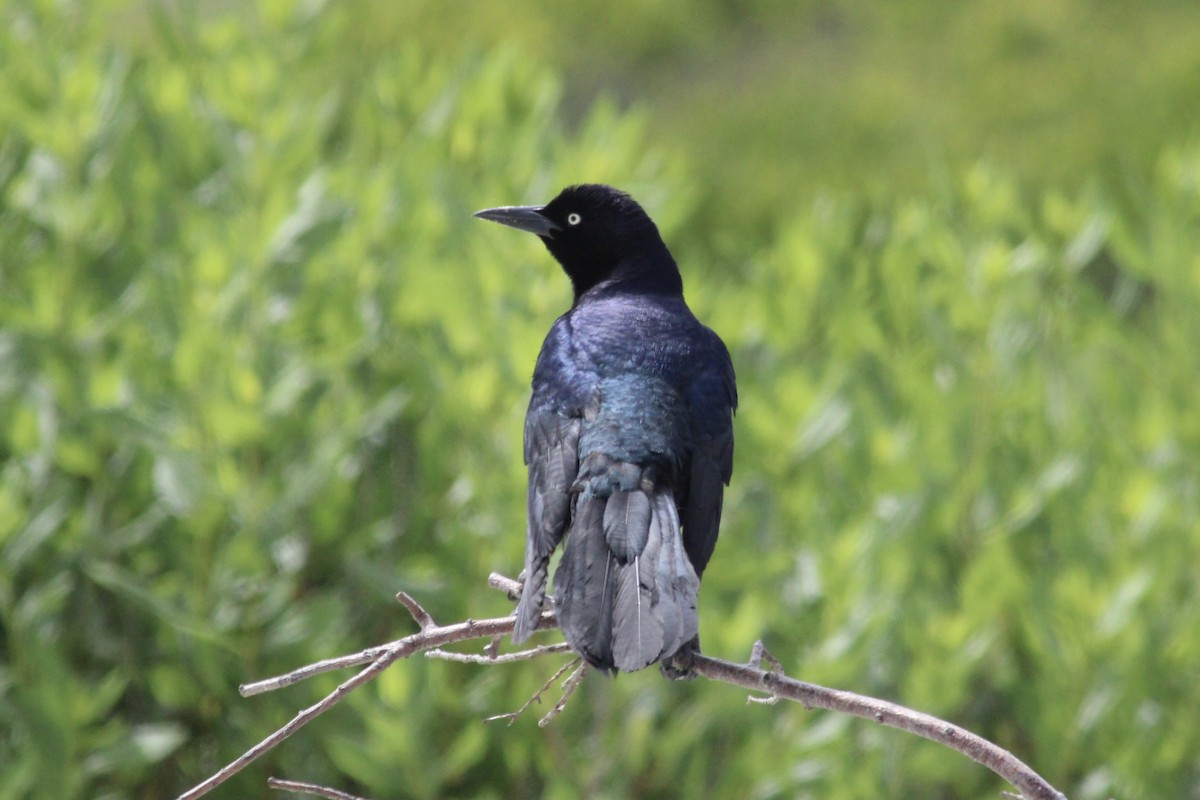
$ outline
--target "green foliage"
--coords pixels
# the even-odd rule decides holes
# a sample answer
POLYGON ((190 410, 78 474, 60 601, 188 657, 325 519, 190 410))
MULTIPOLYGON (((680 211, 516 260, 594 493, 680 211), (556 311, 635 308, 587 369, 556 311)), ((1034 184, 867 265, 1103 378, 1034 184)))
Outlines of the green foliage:
MULTIPOLYGON (((709 316, 737 342, 744 408, 732 523, 775 553, 782 538, 791 558, 723 566, 729 594, 705 582, 706 645, 734 653, 757 635, 794 644, 775 653, 817 681, 856 686, 960 721, 1044 766, 1072 796, 1180 797, 1195 788, 1198 740, 1177 710, 1191 705, 1200 623, 1193 569, 1200 555, 1200 427, 1189 412, 1200 363, 1195 350, 1200 262, 1198 151, 1169 153, 1140 213, 1124 214, 1100 191, 1075 200, 1052 194, 1023 198, 1010 181, 982 167, 968 173, 950 197, 877 206, 823 205, 793 226, 760 262, 753 286, 734 304, 714 303, 709 316), (778 587, 785 611, 759 631, 740 631, 711 617, 769 621, 760 596, 736 588, 756 582, 778 587)), ((978 772, 912 742, 887 744, 886 759, 903 747, 904 773, 861 794, 986 796, 978 772)), ((816 751, 841 762, 816 795, 832 794, 860 757, 839 737, 816 751)), ((812 783, 807 775, 784 792, 800 792, 812 783)))
POLYGON ((589 102, 599 89, 644 107, 656 137, 706 171, 704 220, 718 237, 732 223, 771 233, 781 205, 801 206, 829 187, 861 193, 923 192, 984 157, 1031 186, 1078 188, 1097 173, 1120 180, 1149 172, 1163 147, 1200 132, 1200 10, 1192 0, 1009 0, 870 2, 855 0, 643 0, 612 14, 608 0, 493 2, 486 0, 457 0, 451 15, 440 0, 360 1, 382 48, 417 28, 424 40, 454 51, 463 40, 518 43, 563 68, 572 109, 589 102))
MULTIPOLYGON (((0 769, 0 798, 163 797, 201 780, 332 686, 334 678, 245 701, 236 684, 411 631, 390 595, 406 589, 443 621, 505 613, 510 606, 483 585, 489 570, 516 571, 523 546, 521 423, 529 373, 542 333, 570 299, 568 285, 536 243, 471 220, 477 207, 547 198, 565 182, 603 179, 632 190, 685 259, 690 302, 729 342, 739 374, 738 460, 722 541, 701 593, 705 650, 739 659, 760 636, 795 675, 894 698, 949 718, 1007 745, 1074 797, 1188 797, 1200 784, 1196 665, 1200 660, 1200 423, 1191 411, 1200 363, 1200 148, 1170 149, 1145 181, 1078 192, 1028 191, 1005 170, 975 166, 921 197, 773 206, 765 238, 732 241, 745 266, 720 275, 705 248, 738 232, 712 229, 715 180, 652 148, 645 118, 596 103, 565 133, 561 89, 546 65, 515 48, 444 53, 412 36, 389 43, 359 5, 269 3, 237 15, 33 1, 7 3, 0 18, 0 769)), ((221 797, 261 796, 268 773, 320 781, 378 797, 503 796, 992 797, 1001 785, 985 771, 933 745, 832 715, 745 705, 743 693, 710 684, 667 685, 654 672, 588 681, 553 729, 482 727, 480 718, 518 707, 553 669, 547 662, 491 669, 421 661, 401 664, 221 790, 221 797)), ((652 49, 634 25, 628 46, 652 49)))

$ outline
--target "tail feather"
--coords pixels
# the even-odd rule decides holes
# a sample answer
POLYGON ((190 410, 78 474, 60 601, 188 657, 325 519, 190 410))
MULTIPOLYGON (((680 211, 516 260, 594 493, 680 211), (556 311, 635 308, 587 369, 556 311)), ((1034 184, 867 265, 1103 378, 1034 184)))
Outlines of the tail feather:
POLYGON ((603 500, 599 498, 580 499, 570 540, 555 575, 556 606, 560 625, 568 642, 590 662, 602 664, 612 647, 612 617, 616 564, 603 535, 603 500))
POLYGON ((617 573, 618 582, 613 611, 614 639, 612 657, 616 670, 628 672, 643 668, 657 660, 663 651, 663 630, 659 619, 652 611, 651 587, 642 581, 641 557, 636 557, 617 573))
POLYGON ((660 604, 663 610, 660 616, 664 632, 663 655, 670 655, 698 633, 698 618, 697 607, 699 579, 686 555, 680 533, 680 523, 675 505, 669 496, 664 496, 663 502, 656 503, 655 510, 659 528, 663 533, 658 557, 654 560, 658 590, 669 597, 670 601, 660 604))
POLYGON ((645 549, 650 530, 652 514, 650 498, 644 491, 629 491, 617 490, 608 499, 604 509, 604 536, 610 550, 622 563, 627 562, 636 557, 645 549))
POLYGON ((684 551, 678 514, 671 489, 644 484, 634 489, 616 489, 602 497, 585 491, 577 497, 576 514, 554 583, 559 620, 568 642, 594 666, 626 672, 638 670, 671 655, 698 633, 697 598, 699 580, 684 551))

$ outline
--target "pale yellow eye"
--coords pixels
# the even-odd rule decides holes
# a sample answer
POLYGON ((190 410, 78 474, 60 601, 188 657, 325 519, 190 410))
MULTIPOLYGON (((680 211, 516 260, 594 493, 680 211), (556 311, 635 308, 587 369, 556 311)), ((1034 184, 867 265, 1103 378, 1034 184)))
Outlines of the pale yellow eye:
POLYGON ((573 226, 578 225, 581 221, 581 216, 577 213, 571 212, 567 217, 567 222, 573 226))

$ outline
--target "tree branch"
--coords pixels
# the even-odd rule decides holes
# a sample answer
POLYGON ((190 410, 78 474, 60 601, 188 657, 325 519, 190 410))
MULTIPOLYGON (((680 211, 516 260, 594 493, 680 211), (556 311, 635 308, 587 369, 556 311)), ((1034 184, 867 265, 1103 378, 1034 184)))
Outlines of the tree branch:
MULTIPOLYGON (((542 696, 556 680, 573 667, 578 667, 577 671, 570 676, 568 680, 582 673, 581 659, 577 657, 565 664, 548 679, 544 683, 542 687, 536 692, 518 709, 514 712, 510 712, 486 718, 482 722, 487 723, 507 719, 509 728, 533 703, 540 703, 542 696)), ((550 714, 539 721, 540 728, 549 720, 550 714)), ((560 703, 565 704, 566 693, 560 703)))
MULTIPOLYGON (((298 713, 293 719, 206 780, 179 796, 179 800, 193 800, 206 794, 339 702, 353 690, 377 676, 397 660, 421 651, 471 639, 511 634, 514 622, 513 616, 479 621, 471 620, 443 627, 432 627, 379 648, 371 648, 361 653, 308 666, 279 677, 241 687, 242 695, 249 695, 283 687, 334 668, 331 664, 343 666, 360 664, 374 656, 368 667, 340 685, 318 703, 298 713)), ((544 614, 538 628, 555 625, 552 615, 544 614)))
POLYGON ((486 664, 505 664, 534 659, 546 655, 571 653, 569 646, 565 642, 536 647, 508 654, 479 654, 451 652, 439 649, 428 650, 424 653, 427 658, 463 663, 486 664))
POLYGON ((958 726, 929 715, 887 701, 808 683, 786 676, 782 672, 765 670, 751 664, 737 664, 697 653, 691 667, 697 675, 754 690, 769 692, 770 696, 795 701, 809 709, 818 708, 846 713, 918 735, 954 749, 995 772, 1021 791, 1028 800, 1066 800, 1066 796, 1055 789, 1029 767, 1006 750, 958 726))
POLYGON ((272 777, 267 780, 268 788, 278 790, 304 794, 311 794, 331 800, 365 800, 367 799, 332 788, 304 782, 288 780, 272 777))
MULTIPOLYGON (((1020 791, 1026 800, 1066 800, 1065 796, 1008 751, 960 727, 934 717, 886 701, 803 682, 784 675, 777 661, 757 642, 749 663, 739 664, 699 654, 692 657, 691 672, 709 679, 769 694, 767 700, 778 698, 799 702, 809 709, 818 708, 846 713, 915 734, 955 749, 1001 776, 1020 791), (765 659, 770 669, 760 668, 765 659)), ((550 645, 507 656, 497 656, 495 640, 511 633, 515 620, 513 616, 439 626, 417 602, 403 592, 398 597, 422 629, 416 634, 355 654, 311 664, 281 676, 241 686, 238 690, 245 696, 278 689, 332 669, 370 664, 319 702, 299 713, 288 723, 202 783, 181 795, 177 800, 193 800, 204 795, 340 701, 354 689, 378 675, 397 660, 431 649, 441 657, 454 656, 435 650, 446 645, 479 638, 490 639, 484 656, 462 656, 478 664, 530 658, 550 652, 563 652, 561 645, 550 645)), ((560 712, 584 673, 580 668, 563 683, 564 697, 539 724, 544 724, 560 712)), ((489 586, 506 592, 513 600, 519 594, 520 584, 494 572, 488 579, 489 586)), ((539 621, 538 630, 558 627, 553 610, 546 610, 539 621)), ((510 720, 521 711, 492 718, 510 720)), ((544 685, 544 691, 570 664, 544 685)), ((530 702, 540 697, 540 690, 530 702)))

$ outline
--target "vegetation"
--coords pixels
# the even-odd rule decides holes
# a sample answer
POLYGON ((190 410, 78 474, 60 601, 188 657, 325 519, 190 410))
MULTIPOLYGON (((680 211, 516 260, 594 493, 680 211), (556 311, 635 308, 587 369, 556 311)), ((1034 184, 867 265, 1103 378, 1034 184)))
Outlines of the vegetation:
MULTIPOLYGON (((742 393, 734 482, 721 541, 702 588, 701 628, 706 652, 742 659, 760 637, 793 675, 878 695, 954 720, 1010 748, 1074 799, 1188 797, 1200 790, 1200 147, 1189 134, 1196 104, 1175 103, 1195 82, 1196 53, 1169 45, 1137 52, 1137 92, 1121 84, 1106 109, 1162 105, 1160 115, 1118 120, 1129 135, 1073 135, 1073 105, 1059 139, 1037 139, 1012 162, 963 163, 966 150, 931 113, 930 135, 951 143, 933 181, 919 167, 845 138, 828 151, 850 178, 834 194, 791 190, 804 163, 736 128, 761 97, 761 114, 780 114, 800 96, 734 92, 722 82, 635 107, 586 96, 580 58, 600 59, 598 42, 568 58, 593 4, 467 16, 463 43, 428 5, 263 2, 254 14, 182 7, 12 0, 0 12, 0 798, 164 797, 199 782, 336 682, 337 677, 243 701, 235 685, 410 632, 412 623, 390 597, 400 589, 443 621, 507 613, 484 579, 520 567, 523 522, 521 428, 528 378, 543 331, 569 301, 569 286, 537 243, 470 219, 470 211, 550 197, 562 184, 595 179, 628 188, 651 212, 682 259, 690 303, 732 347, 742 393), (1078 143, 1053 175, 1059 152, 1040 152, 1040 141, 1078 143)), ((613 681, 590 677, 552 729, 482 726, 528 698, 554 668, 549 662, 486 668, 441 662, 404 663, 232 782, 217 797, 262 797, 269 773, 330 784, 378 798, 465 796, 995 797, 1002 786, 959 756, 850 718, 745 704, 743 693, 703 683, 672 686, 650 670, 613 681)), ((719 2, 697 4, 695 28, 665 23, 692 11, 650 2, 630 19, 595 25, 652 94, 730 20, 719 2)), ((1081 29, 1170 30, 1171 42, 1200 26, 1188 3, 1103 4, 1081 29)), ((805 26, 840 18, 863 43, 865 65, 912 37, 918 19, 808 5, 805 26)), ((761 34, 777 64, 790 5, 762 2, 714 48, 761 34)), ((1041 53, 1074 40, 1076 3, 1040 4, 1041 53)), ((871 119, 892 119, 887 86, 844 102, 871 119)), ((983 66, 960 77, 962 97, 1002 76, 983 66)), ((947 35, 939 46, 971 60, 979 42, 947 35)), ((1089 85, 1087 55, 1073 51, 1071 74, 1089 85)), ((1025 41, 1004 24, 978 33, 1025 41)))

